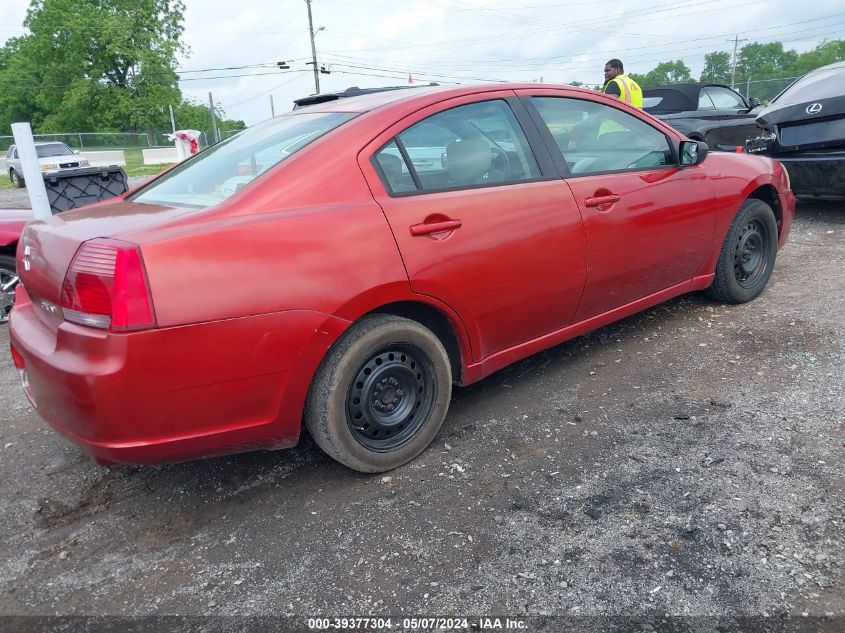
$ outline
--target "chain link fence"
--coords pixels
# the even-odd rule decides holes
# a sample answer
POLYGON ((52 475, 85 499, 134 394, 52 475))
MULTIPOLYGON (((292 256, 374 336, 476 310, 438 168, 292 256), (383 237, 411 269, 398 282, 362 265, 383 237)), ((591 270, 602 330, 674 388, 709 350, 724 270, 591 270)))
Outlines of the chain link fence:
POLYGON ((776 96, 799 77, 793 77, 763 78, 759 79, 749 78, 742 80, 738 80, 735 85, 735 89, 745 95, 747 99, 756 98, 762 103, 768 103, 776 96))
MULTIPOLYGON (((124 132, 75 132, 40 134, 33 134, 34 142, 63 142, 72 149, 81 151, 88 150, 107 150, 111 149, 136 150, 157 147, 173 147, 173 141, 167 139, 172 130, 158 130, 147 133, 124 132)), ((214 136, 211 130, 201 129, 199 144, 201 149, 214 143, 214 136)), ((0 140, 0 153, 5 154, 14 141, 14 137, 10 135, 1 135, 0 140)), ((222 140, 239 133, 242 129, 224 130, 220 129, 220 136, 222 140)))

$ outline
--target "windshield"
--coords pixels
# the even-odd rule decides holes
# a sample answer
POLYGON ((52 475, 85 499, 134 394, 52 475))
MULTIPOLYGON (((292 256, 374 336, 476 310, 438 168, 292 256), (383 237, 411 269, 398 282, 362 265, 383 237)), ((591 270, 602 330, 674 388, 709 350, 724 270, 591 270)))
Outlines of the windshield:
POLYGON ((304 113, 281 116, 250 128, 206 150, 195 158, 175 168, 138 193, 132 200, 141 203, 198 207, 202 208, 219 204, 258 176, 308 144, 355 116, 349 113, 304 113))
POLYGON ((786 105, 795 104, 840 96, 842 95, 842 86, 845 81, 845 66, 838 64, 834 68, 824 68, 811 72, 794 82, 771 102, 786 105))
POLYGON ((62 143, 49 143, 51 144, 40 145, 36 145, 36 151, 37 157, 42 158, 56 156, 72 155, 73 151, 69 147, 62 143))

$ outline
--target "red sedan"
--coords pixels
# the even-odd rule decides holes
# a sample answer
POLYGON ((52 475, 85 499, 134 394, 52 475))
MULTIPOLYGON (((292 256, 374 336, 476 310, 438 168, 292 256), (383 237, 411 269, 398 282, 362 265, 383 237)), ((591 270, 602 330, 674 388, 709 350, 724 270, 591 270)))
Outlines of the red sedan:
POLYGON ((12 354, 31 403, 48 422, 103 463, 153 463, 297 444, 303 420, 318 444, 339 462, 366 473, 388 470, 413 459, 433 440, 446 416, 453 384, 470 384, 519 359, 683 293, 702 290, 722 302, 748 302, 764 290, 794 217, 794 200, 784 168, 767 157, 708 153, 704 143, 688 140, 663 123, 612 98, 587 90, 531 84, 398 90, 314 105, 268 121, 209 149, 119 199, 27 225, 16 254, 21 282, 10 322, 12 354))

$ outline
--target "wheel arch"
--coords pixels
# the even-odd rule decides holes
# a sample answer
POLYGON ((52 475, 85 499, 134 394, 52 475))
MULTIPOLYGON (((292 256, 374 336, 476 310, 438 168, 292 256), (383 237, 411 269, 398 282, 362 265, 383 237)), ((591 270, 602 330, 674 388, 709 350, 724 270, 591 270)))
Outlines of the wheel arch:
POLYGON ((769 205, 772 209, 775 215, 776 223, 778 230, 778 236, 782 235, 783 227, 783 211, 778 194, 775 188, 772 184, 765 184, 756 188, 747 195, 746 199, 758 199, 769 205))
POLYGON ((430 304, 419 301, 405 300, 382 305, 373 309, 363 316, 374 314, 385 314, 403 317, 418 322, 433 332, 443 345, 449 357, 453 381, 463 383, 463 370, 467 363, 463 360, 469 357, 464 351, 463 339, 459 336, 453 323, 446 314, 430 304))
MULTIPOLYGON (((14 241, 5 243, 6 244, 0 244, 0 255, 7 255, 12 257, 16 257, 17 244, 17 240, 14 241)), ((0 240, 2 240, 2 236, 0 236, 0 240)))
POLYGON ((466 384, 467 376, 466 369, 472 358, 471 342, 459 317, 444 306, 439 305, 432 299, 409 297, 404 293, 397 293, 380 303, 374 302, 350 315, 349 305, 340 314, 326 315, 325 321, 318 327, 293 364, 288 384, 284 391, 276 423, 280 431, 280 437, 293 438, 299 436, 305 400, 320 366, 344 333, 361 319, 374 314, 385 314, 399 316, 413 320, 430 329, 443 345, 449 358, 453 381, 459 384, 466 384))

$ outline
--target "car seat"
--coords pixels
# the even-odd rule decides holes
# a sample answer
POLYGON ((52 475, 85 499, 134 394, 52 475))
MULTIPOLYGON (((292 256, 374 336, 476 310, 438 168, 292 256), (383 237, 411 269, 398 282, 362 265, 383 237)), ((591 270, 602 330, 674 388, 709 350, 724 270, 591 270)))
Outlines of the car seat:
POLYGON ((450 182, 452 185, 479 184, 483 181, 484 175, 489 171, 492 161, 492 154, 489 146, 484 139, 478 137, 449 142, 446 148, 446 164, 450 182))

